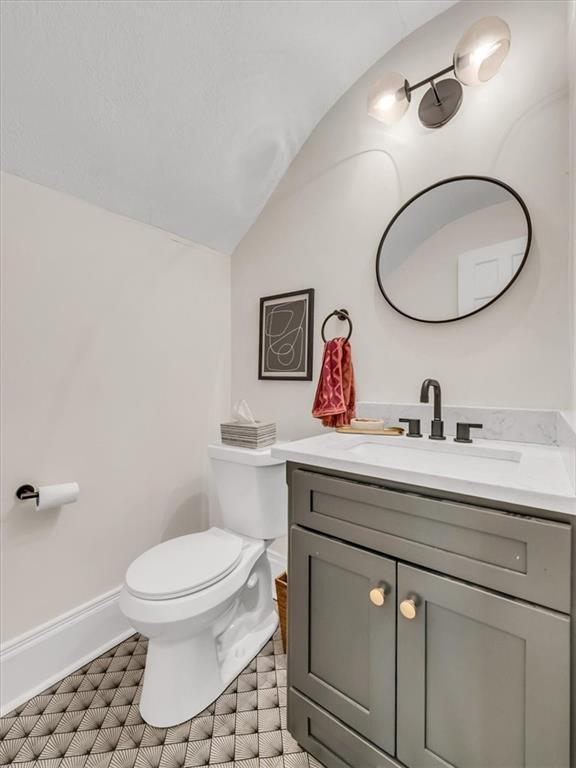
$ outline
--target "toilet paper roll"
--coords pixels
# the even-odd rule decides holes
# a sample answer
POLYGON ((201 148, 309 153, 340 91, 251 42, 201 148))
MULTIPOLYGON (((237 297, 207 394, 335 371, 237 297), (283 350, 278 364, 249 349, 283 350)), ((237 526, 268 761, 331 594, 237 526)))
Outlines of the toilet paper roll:
POLYGON ((52 509, 77 501, 79 494, 79 485, 74 482, 45 486, 40 486, 38 490, 39 496, 36 502, 36 507, 39 511, 52 509))

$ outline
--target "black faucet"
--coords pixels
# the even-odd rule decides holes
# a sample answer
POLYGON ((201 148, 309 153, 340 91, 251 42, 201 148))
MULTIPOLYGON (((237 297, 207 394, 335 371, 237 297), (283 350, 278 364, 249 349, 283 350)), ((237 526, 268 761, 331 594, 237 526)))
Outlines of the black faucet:
POLYGON ((445 440, 441 409, 441 388, 439 382, 434 379, 426 379, 422 384, 420 396, 420 403, 429 403, 429 391, 431 387, 434 391, 434 416, 431 422, 431 431, 428 439, 445 440))

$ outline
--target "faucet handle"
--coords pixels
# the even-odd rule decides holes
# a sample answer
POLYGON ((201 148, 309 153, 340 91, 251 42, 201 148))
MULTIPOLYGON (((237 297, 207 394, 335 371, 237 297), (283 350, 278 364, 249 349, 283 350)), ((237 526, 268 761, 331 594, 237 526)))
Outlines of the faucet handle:
POLYGON ((415 438, 422 437, 421 428, 421 424, 420 419, 400 418, 399 421, 408 424, 408 432, 406 436, 415 438))
POLYGON ((454 439, 455 442, 464 443, 471 443, 473 442, 470 436, 470 429, 482 429, 484 425, 473 423, 457 423, 456 428, 456 436, 454 439))

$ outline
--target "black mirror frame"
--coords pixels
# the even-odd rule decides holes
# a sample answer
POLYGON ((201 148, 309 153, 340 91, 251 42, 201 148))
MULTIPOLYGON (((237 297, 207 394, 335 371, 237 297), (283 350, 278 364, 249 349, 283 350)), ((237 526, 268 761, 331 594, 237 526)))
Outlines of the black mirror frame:
POLYGON ((425 188, 409 199, 395 214, 384 231, 378 247, 376 261, 376 276, 379 288, 386 301, 397 312, 407 318, 419 322, 433 324, 450 323, 470 317, 479 313, 493 304, 505 294, 514 283, 524 268, 530 250, 532 239, 532 225, 530 215, 526 204, 517 192, 506 183, 492 177, 476 175, 460 175, 441 180, 425 188), (524 256, 520 265, 511 279, 499 294, 481 307, 464 315, 442 320, 428 320, 412 316, 397 307, 386 294, 380 276, 379 268, 382 248, 389 231, 399 217, 414 201, 437 187, 453 182, 463 180, 476 180, 485 181, 496 184, 505 189, 515 198, 520 205, 526 218, 527 228, 527 241, 524 256))

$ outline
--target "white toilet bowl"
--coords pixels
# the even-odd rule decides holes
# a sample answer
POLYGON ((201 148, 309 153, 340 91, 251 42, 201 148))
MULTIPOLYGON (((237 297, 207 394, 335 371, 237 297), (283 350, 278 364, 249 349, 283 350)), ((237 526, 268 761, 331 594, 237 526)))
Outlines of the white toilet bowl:
POLYGON ((149 639, 140 709, 143 719, 152 726, 163 727, 175 725, 197 715, 219 696, 271 637, 279 622, 273 601, 271 571, 266 552, 267 542, 285 532, 287 507, 283 462, 271 458, 269 452, 214 446, 210 453, 217 468, 217 484, 224 522, 233 521, 234 531, 217 527, 164 542, 142 554, 129 567, 120 597, 120 608, 134 628, 149 639))
MULTIPOLYGON (((270 567, 263 542, 244 538, 216 527, 206 532, 168 541, 148 551, 133 563, 120 596, 120 607, 134 628, 149 638, 144 684, 140 705, 142 717, 149 724, 160 727, 170 726, 184 721, 204 710, 224 690, 266 643, 277 627, 278 621, 272 598, 270 567), (211 551, 213 556, 218 546, 237 543, 237 555, 231 563, 221 559, 222 577, 213 576, 208 586, 198 577, 177 579, 187 559, 204 558, 211 551), (172 596, 165 589, 171 580, 172 596)), ((213 571, 218 570, 213 559, 213 571)))

